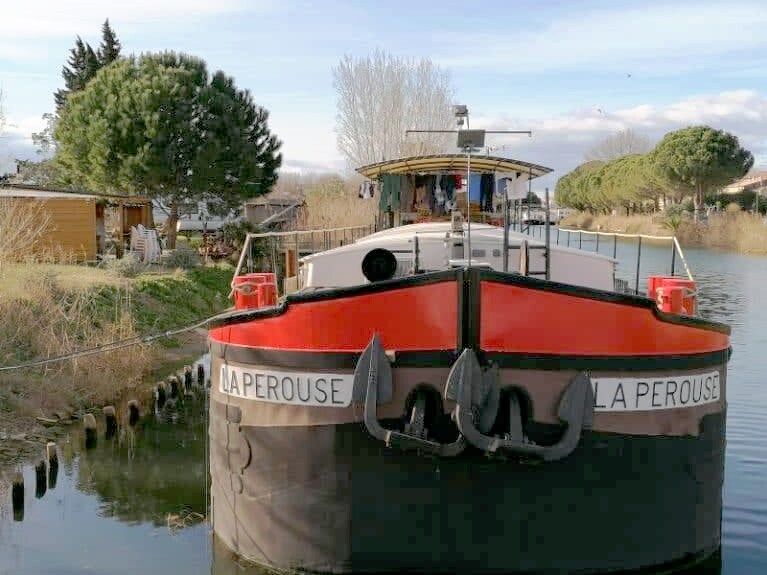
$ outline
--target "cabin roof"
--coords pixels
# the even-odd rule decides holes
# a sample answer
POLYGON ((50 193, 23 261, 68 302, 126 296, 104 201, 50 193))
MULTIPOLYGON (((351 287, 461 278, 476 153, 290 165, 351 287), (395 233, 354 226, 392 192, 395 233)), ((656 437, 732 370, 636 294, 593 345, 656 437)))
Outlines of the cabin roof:
MULTIPOLYGON (((357 172, 367 178, 375 178, 383 174, 415 174, 422 173, 467 172, 467 156, 463 154, 438 154, 436 155, 413 156, 380 162, 358 168, 357 172)), ((519 160, 494 156, 478 155, 471 155, 471 172, 516 172, 531 173, 533 178, 550 173, 553 169, 519 160)))

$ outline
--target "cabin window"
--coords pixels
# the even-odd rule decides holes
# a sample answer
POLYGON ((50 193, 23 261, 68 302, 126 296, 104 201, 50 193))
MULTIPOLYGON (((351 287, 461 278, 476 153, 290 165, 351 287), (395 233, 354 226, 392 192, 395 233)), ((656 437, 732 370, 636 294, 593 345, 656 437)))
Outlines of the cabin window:
POLYGON ((472 249, 472 253, 471 257, 473 258, 480 257, 485 257, 486 255, 486 250, 484 249, 472 249))
POLYGON ((492 254, 492 256, 496 258, 501 257, 501 250, 499 249, 493 249, 492 254))

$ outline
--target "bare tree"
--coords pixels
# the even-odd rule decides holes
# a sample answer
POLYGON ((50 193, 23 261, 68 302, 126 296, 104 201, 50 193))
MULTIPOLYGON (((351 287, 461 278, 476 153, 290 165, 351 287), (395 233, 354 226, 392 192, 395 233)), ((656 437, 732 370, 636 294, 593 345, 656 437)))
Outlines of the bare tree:
POLYGON ((608 161, 633 154, 641 154, 649 152, 652 148, 650 140, 630 129, 626 129, 609 136, 588 150, 584 156, 585 161, 608 161))
POLYGON ((333 70, 334 82, 338 97, 337 132, 339 149, 353 167, 404 156, 437 153, 445 150, 450 140, 450 134, 404 134, 407 129, 449 129, 453 127, 452 105, 452 91, 448 74, 435 65, 427 58, 416 60, 396 57, 378 50, 368 57, 355 59, 347 54, 333 70))

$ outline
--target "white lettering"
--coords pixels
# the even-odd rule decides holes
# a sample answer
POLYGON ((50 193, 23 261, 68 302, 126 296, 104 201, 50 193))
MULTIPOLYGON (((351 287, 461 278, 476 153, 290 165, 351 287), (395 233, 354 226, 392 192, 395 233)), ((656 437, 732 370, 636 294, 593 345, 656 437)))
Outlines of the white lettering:
POLYGON ((220 392, 233 397, 265 402, 296 405, 315 406, 348 407, 351 403, 354 374, 292 372, 252 368, 222 364, 220 371, 218 388, 220 392))
POLYGON ((719 401, 720 391, 719 373, 714 371, 700 374, 689 374, 664 377, 643 378, 597 377, 591 379, 594 394, 594 408, 596 412, 643 411, 694 407, 719 401))

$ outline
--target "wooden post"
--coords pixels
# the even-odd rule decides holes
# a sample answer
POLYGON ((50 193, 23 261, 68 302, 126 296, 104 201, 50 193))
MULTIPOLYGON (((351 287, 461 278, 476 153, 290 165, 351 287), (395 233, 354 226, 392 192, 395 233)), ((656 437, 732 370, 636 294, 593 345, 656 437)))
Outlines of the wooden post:
POLYGON ((24 479, 21 472, 16 472, 12 482, 12 504, 14 521, 23 521, 24 515, 24 479))
POLYGON ((138 401, 133 399, 127 403, 128 411, 128 423, 130 427, 135 427, 139 419, 140 413, 138 401))
POLYGON ((56 445, 53 441, 46 444, 46 456, 48 463, 48 489, 54 489, 57 481, 58 465, 58 458, 56 445))
POLYGON ((174 398, 178 398, 180 391, 179 386, 180 388, 180 383, 178 379, 174 374, 167 379, 170 385, 171 392, 170 390, 170 397, 176 399, 174 398))
POLYGON ((117 426, 118 428, 116 413, 114 406, 105 406, 103 409, 103 414, 104 412, 106 426, 105 439, 109 440, 114 438, 117 432, 117 426))
POLYGON ((167 392, 165 382, 160 381, 157 385, 156 392, 156 407, 158 411, 164 408, 167 398, 167 392))
POLYGON ((123 241, 124 213, 124 207, 121 201, 118 205, 118 233, 116 249, 116 256, 118 259, 123 257, 123 241))
POLYGON ((286 248, 285 255, 285 266, 286 272, 285 277, 287 278, 294 277, 297 273, 297 253, 295 248, 286 248))
POLYGON ((190 365, 186 365, 184 368, 184 386, 187 391, 191 391, 192 383, 192 369, 190 365))
POLYGON ((42 460, 35 465, 35 496, 39 499, 43 497, 47 490, 47 483, 46 464, 45 460, 42 460))
POLYGON ((83 418, 83 424, 85 432, 86 445, 86 449, 90 449, 96 445, 97 437, 97 429, 96 420, 92 413, 86 413, 83 418))

